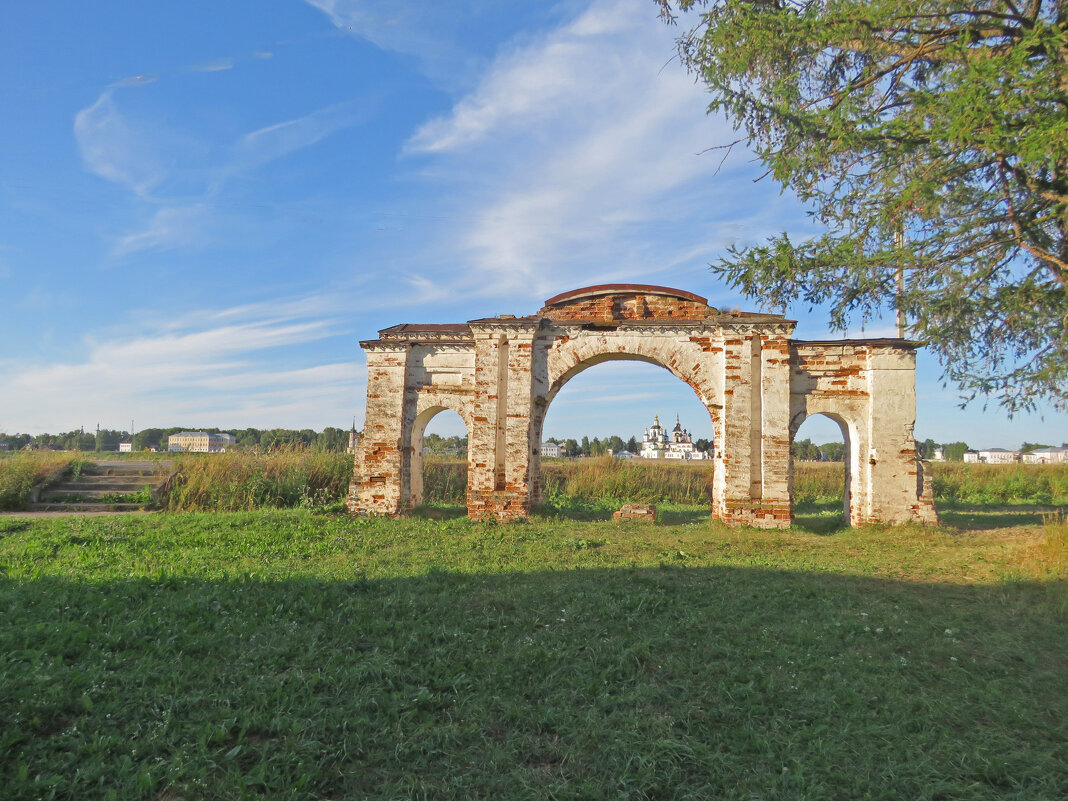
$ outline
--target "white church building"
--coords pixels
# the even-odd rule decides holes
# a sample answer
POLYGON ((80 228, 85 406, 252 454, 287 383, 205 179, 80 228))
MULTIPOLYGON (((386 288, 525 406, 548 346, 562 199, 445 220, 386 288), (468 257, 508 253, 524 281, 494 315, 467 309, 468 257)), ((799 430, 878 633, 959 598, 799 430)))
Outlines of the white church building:
POLYGON ((653 426, 645 429, 640 453, 640 457, 646 459, 665 459, 702 460, 711 459, 710 455, 697 449, 693 443, 690 433, 682 428, 678 416, 674 427, 669 434, 660 424, 656 414, 653 426))

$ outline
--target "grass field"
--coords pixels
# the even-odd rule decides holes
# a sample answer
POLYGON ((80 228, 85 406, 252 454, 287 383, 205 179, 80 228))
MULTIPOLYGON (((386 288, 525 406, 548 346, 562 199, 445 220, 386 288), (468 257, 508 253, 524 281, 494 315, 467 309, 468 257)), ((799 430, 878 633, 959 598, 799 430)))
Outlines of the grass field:
POLYGON ((698 507, 669 506, 656 526, 539 517, 505 526, 420 517, 361 520, 300 510, 91 518, 0 519, 0 792, 5 799, 483 798, 594 799, 1060 799, 1068 792, 1068 525, 1000 511, 997 528, 982 531, 981 512, 962 511, 942 529, 872 527, 826 534, 725 529, 698 507))

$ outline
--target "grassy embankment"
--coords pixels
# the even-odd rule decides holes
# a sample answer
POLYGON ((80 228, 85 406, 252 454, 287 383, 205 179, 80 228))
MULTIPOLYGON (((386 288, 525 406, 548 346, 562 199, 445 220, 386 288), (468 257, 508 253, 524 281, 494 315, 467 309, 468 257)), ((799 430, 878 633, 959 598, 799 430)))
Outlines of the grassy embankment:
MULTIPOLYGON (((170 511, 237 511, 264 508, 337 508, 345 496, 351 475, 351 457, 344 454, 292 451, 263 455, 245 453, 164 455, 178 466, 178 476, 161 499, 161 507, 170 511)), ((679 505, 706 506, 710 499, 710 466, 703 464, 634 462, 607 458, 570 461, 550 459, 543 463, 544 512, 598 517, 626 502, 648 502, 679 505)), ((946 463, 933 465, 935 497, 942 509, 1015 505, 1068 505, 1068 466, 995 466, 946 463)), ((844 475, 842 464, 798 462, 795 467, 795 499, 799 513, 838 515, 842 498, 844 475)), ((72 454, 17 454, 0 460, 0 508, 14 509, 23 504, 32 482, 74 459, 72 454)), ((460 460, 428 461, 424 474, 427 504, 434 506, 462 506, 466 489, 466 463, 460 460)))

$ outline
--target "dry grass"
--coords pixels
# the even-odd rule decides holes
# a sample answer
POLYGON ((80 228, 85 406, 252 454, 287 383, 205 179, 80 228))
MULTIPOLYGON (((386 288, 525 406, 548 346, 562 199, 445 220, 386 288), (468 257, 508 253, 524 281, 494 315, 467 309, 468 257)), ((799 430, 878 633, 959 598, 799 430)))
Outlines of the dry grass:
POLYGON ((542 463, 543 492, 546 500, 556 496, 591 499, 608 498, 625 502, 657 502, 699 504, 711 503, 712 463, 673 463, 617 459, 610 456, 570 461, 551 460, 542 463))
POLYGON ((935 498, 943 502, 973 504, 1010 503, 1068 504, 1068 465, 998 465, 970 464, 946 462, 933 464, 935 498))
MULTIPOLYGON (((173 511, 213 510, 218 511, 340 504, 346 495, 352 471, 352 456, 294 449, 266 455, 240 452, 221 454, 166 454, 178 462, 179 475, 161 501, 163 508, 173 511)), ((650 502, 707 505, 710 501, 712 463, 633 461, 606 457, 574 460, 546 460, 541 464, 545 500, 576 500, 612 502, 650 502)), ((965 505, 990 506, 1013 504, 1068 505, 1068 465, 974 465, 958 463, 933 463, 935 499, 944 506, 965 505)), ((78 458, 78 453, 57 453, 18 453, 0 458, 0 509, 24 508, 30 486, 78 458)), ((794 501, 801 506, 841 502, 844 486, 844 466, 840 463, 794 463, 794 501)), ((464 504, 466 491, 466 461, 461 459, 426 459, 424 471, 425 500, 429 503, 464 504)))
POLYGON ((352 456, 344 454, 295 450, 276 452, 269 455, 239 452, 218 454, 183 454, 176 456, 178 473, 161 500, 161 507, 169 511, 238 511, 262 508, 307 507, 321 507, 339 504, 345 497, 352 473, 352 456))
POLYGON ((1068 517, 1063 511, 1048 515, 1040 538, 1023 549, 1020 558, 1020 567, 1026 575, 1040 578, 1059 579, 1068 578, 1068 517))
MULTIPOLYGON (((577 460, 546 460, 541 464, 545 497, 609 499, 631 502, 662 502, 702 504, 710 501, 711 463, 632 461, 603 457, 577 460)), ((959 463, 934 463, 933 467, 935 499, 946 504, 1068 504, 1068 465, 974 465, 959 463)), ((794 500, 801 505, 842 501, 845 482, 844 464, 837 462, 799 462, 794 462, 794 500)), ((427 501, 462 504, 466 487, 466 462, 455 460, 427 460, 424 473, 427 501)))
POLYGON ((0 510, 16 510, 25 508, 32 487, 68 465, 75 460, 77 454, 70 452, 29 452, 14 454, 0 458, 0 510))

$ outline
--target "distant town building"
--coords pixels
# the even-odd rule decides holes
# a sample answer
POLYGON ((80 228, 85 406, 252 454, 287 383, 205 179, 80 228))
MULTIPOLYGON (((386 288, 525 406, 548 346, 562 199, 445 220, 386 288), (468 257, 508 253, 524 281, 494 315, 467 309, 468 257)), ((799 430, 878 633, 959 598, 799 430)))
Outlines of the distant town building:
POLYGON ((626 459, 630 459, 639 458, 638 455, 626 450, 620 450, 613 454, 615 458, 626 459))
POLYGON ((931 461, 946 461, 945 451, 944 447, 937 447, 933 449, 931 461))
POLYGON ((133 451, 133 443, 129 441, 119 442, 118 449, 119 452, 129 453, 133 451))
POLYGON ((1020 456, 1019 452, 1000 448, 992 448, 988 449, 981 449, 977 451, 969 451, 964 453, 964 461, 970 463, 1005 464, 1018 463, 1020 456))
POLYGON ((669 434, 659 423, 658 415, 655 415, 653 425, 645 430, 639 457, 646 459, 666 459, 703 460, 711 458, 707 453, 698 450, 694 445, 690 433, 682 428, 677 415, 676 425, 669 434))
POLYGON ((236 444, 236 438, 230 434, 219 434, 203 432, 186 432, 174 433, 168 437, 168 452, 222 452, 236 444))
POLYGON ((1068 448, 1060 447, 1047 447, 1033 450, 1022 455, 1022 462, 1030 464, 1063 464, 1068 463, 1068 448))
POLYGON ((562 448, 558 443, 548 442, 543 442, 541 446, 541 452, 543 457, 552 458, 557 458, 562 456, 562 448))

